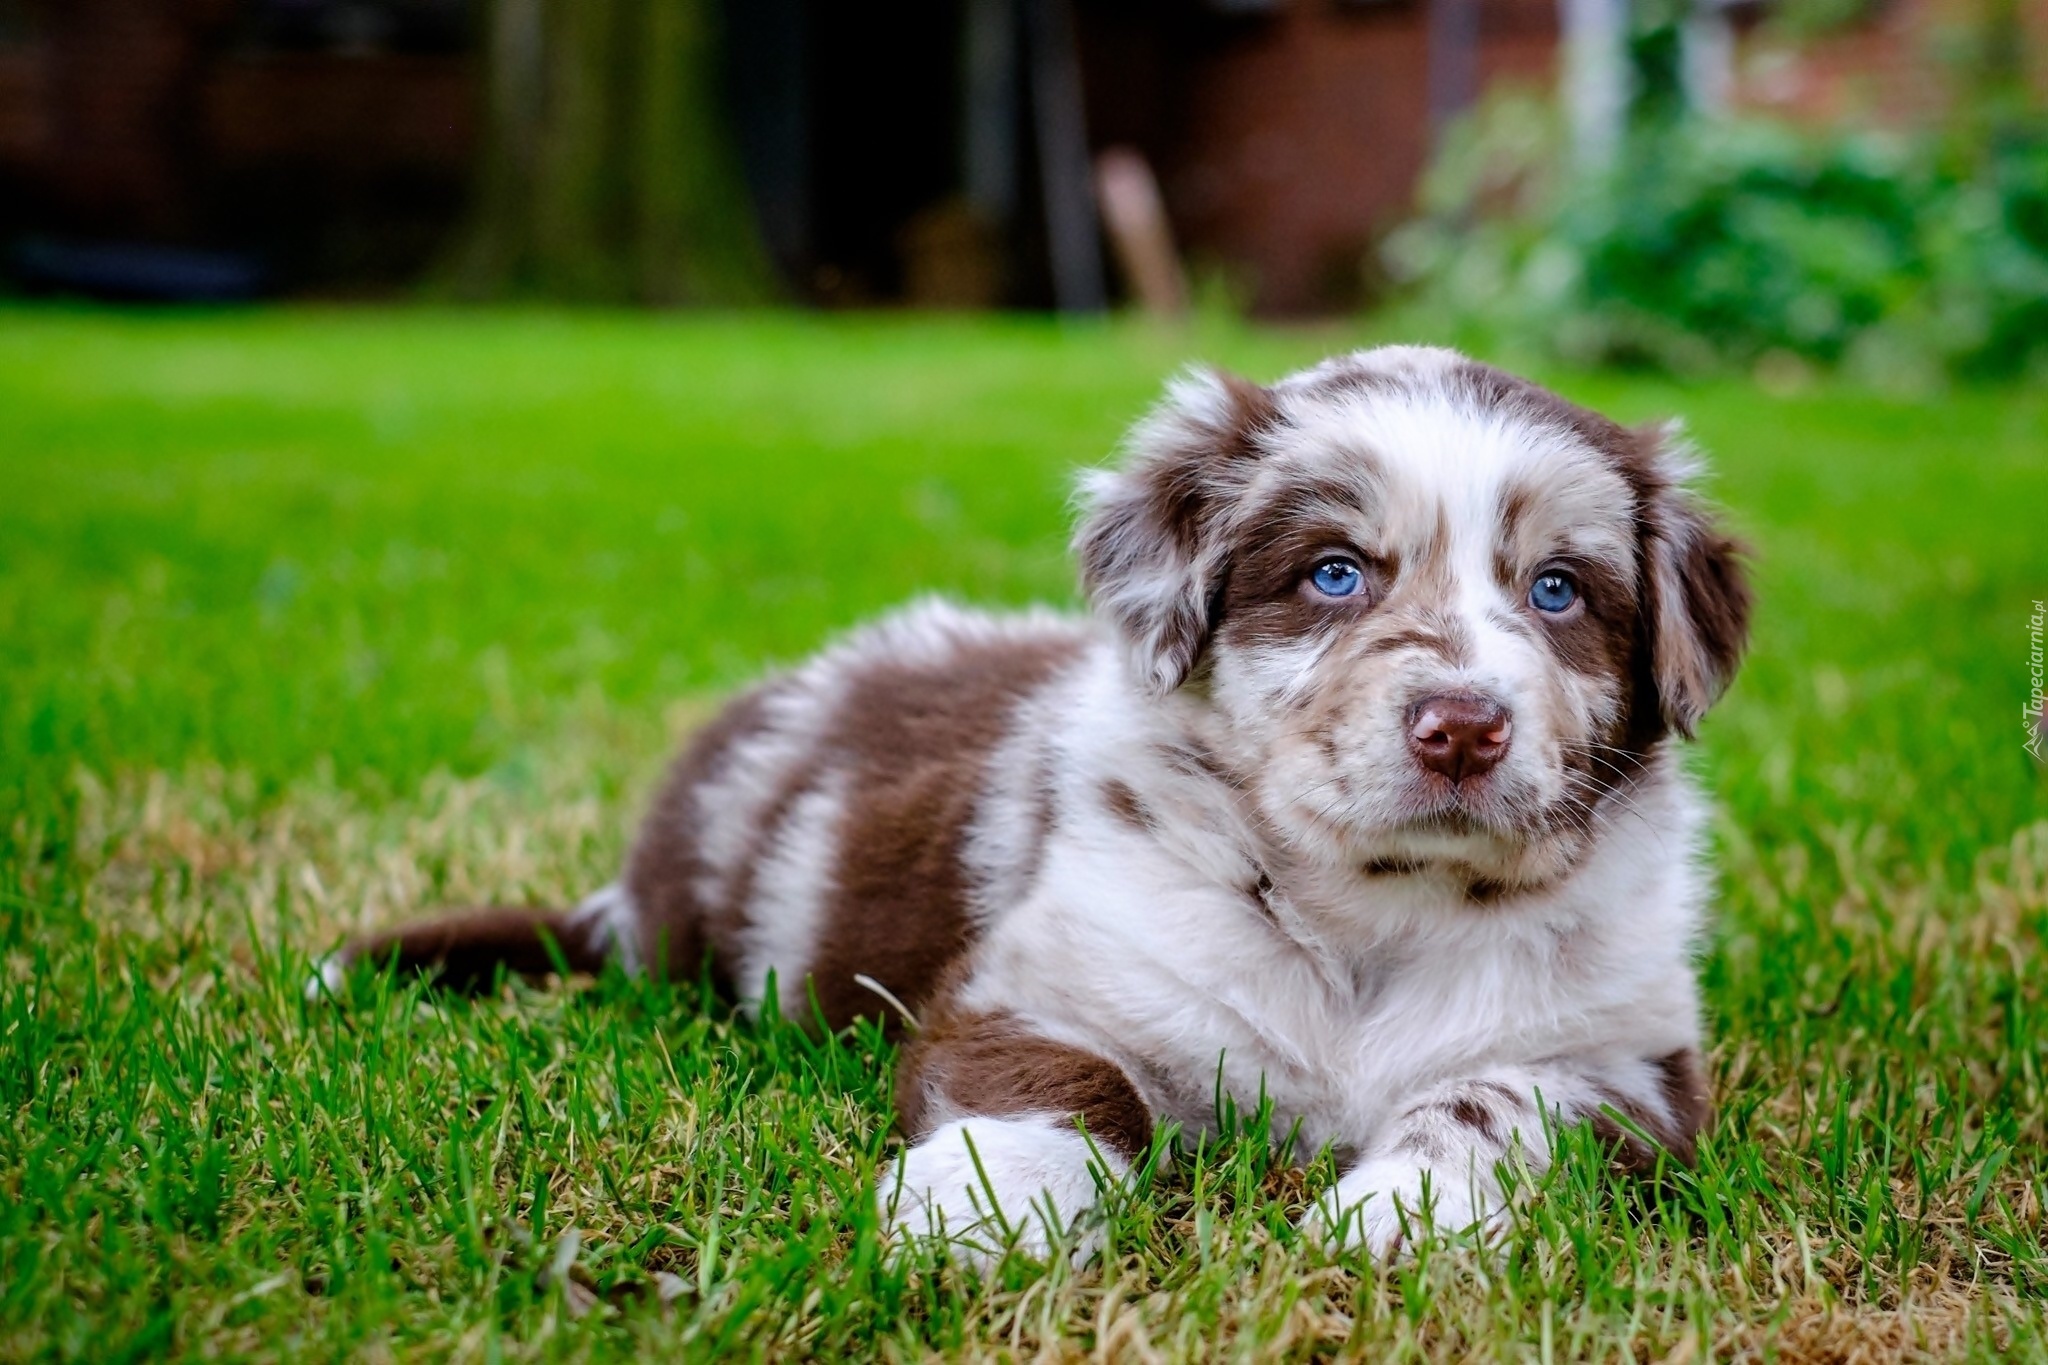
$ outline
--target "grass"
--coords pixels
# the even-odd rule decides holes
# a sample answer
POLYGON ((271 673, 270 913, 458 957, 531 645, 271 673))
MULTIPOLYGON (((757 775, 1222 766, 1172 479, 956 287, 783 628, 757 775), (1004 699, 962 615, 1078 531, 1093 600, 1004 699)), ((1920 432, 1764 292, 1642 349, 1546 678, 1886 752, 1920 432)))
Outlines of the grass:
POLYGON ((1230 1137, 1154 1167, 1113 1207, 1106 1260, 1082 1272, 1012 1260, 992 1280, 882 1257, 866 1192, 888 1149, 888 1049, 865 1032, 815 1041, 788 1024, 742 1025, 702 1009, 695 993, 613 977, 460 1005, 383 983, 343 1010, 301 1000, 307 958, 350 930, 452 902, 566 899, 608 877, 663 754, 723 690, 890 602, 931 589, 997 603, 1072 597, 1062 532, 1069 467, 1101 458, 1165 372, 1196 351, 1266 377, 1352 339, 1340 333, 1153 333, 1007 321, 717 320, 323 312, 180 316, 0 311, 0 1359, 458 1359, 1027 1356, 1602 1360, 2048 1358, 2044 1026, 2048 1026, 2048 779, 2022 752, 2029 612, 2048 587, 2048 395, 1973 391, 1911 404, 1827 387, 1787 398, 1610 376, 1559 376, 1567 392, 1630 419, 1683 412, 1721 470, 1716 490, 1756 545, 1763 606, 1752 663, 1708 727, 1699 762, 1719 800, 1724 907, 1705 961, 1719 1111, 1698 1171, 1651 1191, 1616 1188, 1583 1142, 1525 1196, 1499 1256, 1436 1248, 1392 1268, 1319 1257, 1289 1227, 1330 1167, 1276 1164, 1252 1112, 1230 1137))

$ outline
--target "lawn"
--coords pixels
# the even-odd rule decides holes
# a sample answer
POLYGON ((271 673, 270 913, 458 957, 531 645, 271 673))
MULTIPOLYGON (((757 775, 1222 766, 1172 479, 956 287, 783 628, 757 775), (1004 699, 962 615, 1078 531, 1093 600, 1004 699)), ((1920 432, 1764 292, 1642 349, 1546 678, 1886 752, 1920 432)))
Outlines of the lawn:
POLYGON ((0 310, 0 1359, 532 1359, 1003 1356, 1602 1360, 2048 1358, 2048 969, 2048 777, 2022 750, 2031 611, 2048 592, 2048 394, 1984 391, 1909 402, 1827 387, 1769 398, 1750 385, 1553 375, 1567 393, 1631 420, 1680 412, 1718 464, 1715 491, 1755 546, 1762 604, 1752 661, 1708 726, 1697 762, 1716 796, 1724 901, 1705 959, 1718 1112, 1697 1170, 1652 1191, 1618 1186, 1583 1140, 1518 1202, 1516 1231, 1497 1255, 1438 1248, 1387 1269, 1312 1252, 1289 1225, 1332 1169, 1273 1160, 1257 1113, 1234 1115, 1235 1136, 1161 1164, 1114 1205, 1106 1260, 1080 1271, 1012 1260, 991 1280, 885 1256, 866 1190, 889 1149, 887 1046, 706 1014, 696 992, 611 977, 461 1004, 378 983, 343 1009, 302 999, 307 960, 349 931, 455 902, 565 900, 609 877, 664 753, 728 688, 893 601, 935 590, 993 603, 1072 600, 1063 529, 1070 467, 1102 459, 1166 372, 1197 353, 1267 378, 1359 335, 1219 329, 1190 336, 1022 321, 717 320, 320 311, 189 316, 0 310))

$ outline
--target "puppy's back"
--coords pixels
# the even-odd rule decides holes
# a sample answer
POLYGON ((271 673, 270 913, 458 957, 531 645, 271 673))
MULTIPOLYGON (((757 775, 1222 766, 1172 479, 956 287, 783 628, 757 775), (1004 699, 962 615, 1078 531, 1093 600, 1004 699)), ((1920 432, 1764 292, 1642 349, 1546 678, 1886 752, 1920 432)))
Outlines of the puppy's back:
POLYGON ((691 741, 670 772, 645 819, 624 874, 621 931, 638 960, 690 977, 709 959, 716 984, 744 1001, 764 998, 771 972, 783 1012, 808 1019, 807 976, 828 1025, 837 1028, 864 1014, 895 1015, 867 978, 915 1013, 970 942, 970 877, 963 855, 989 780, 990 762, 1022 702, 1077 659, 1089 642, 1085 625, 1049 614, 985 615, 924 603, 857 632, 801 668, 739 697, 691 741))

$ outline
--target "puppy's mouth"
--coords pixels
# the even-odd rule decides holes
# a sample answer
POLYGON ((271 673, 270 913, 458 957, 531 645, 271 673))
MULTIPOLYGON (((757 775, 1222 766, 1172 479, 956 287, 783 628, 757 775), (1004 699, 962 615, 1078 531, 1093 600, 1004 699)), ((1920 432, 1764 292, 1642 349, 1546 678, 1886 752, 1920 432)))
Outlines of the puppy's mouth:
POLYGON ((1397 831, 1441 837, 1485 837, 1510 840, 1529 838, 1540 832, 1544 823, 1507 795, 1493 777, 1454 783, 1424 773, 1407 794, 1408 816, 1395 827, 1397 831))
POLYGON ((1525 832, 1511 824, 1482 815, 1464 807, 1442 811, 1425 817, 1413 823, 1415 831, 1451 837, 1476 837, 1513 838, 1521 836, 1525 832))
POLYGON ((1520 785, 1490 778, 1453 784, 1437 779, 1413 781, 1402 794, 1394 818, 1375 829, 1359 831, 1374 852, 1385 848, 1395 860, 1492 866, 1522 862, 1533 856, 1540 861, 1560 830, 1559 816, 1520 785))
POLYGON ((1447 876, 1466 884, 1470 899, 1490 903, 1503 896, 1549 883, 1570 866, 1573 851, 1539 831, 1503 825, 1460 808, 1433 812, 1377 832, 1356 862, 1356 870, 1368 879, 1422 875, 1447 876))
POLYGON ((1306 791, 1274 803, 1282 828, 1295 827, 1327 856, 1367 871, 1439 869, 1519 882, 1525 868, 1540 865, 1547 869, 1571 851, 1557 845, 1566 823, 1543 797, 1544 777, 1525 760, 1491 765, 1486 771, 1450 774, 1432 769, 1404 754, 1396 758, 1382 751, 1340 756, 1325 750, 1325 775, 1306 783, 1306 791))

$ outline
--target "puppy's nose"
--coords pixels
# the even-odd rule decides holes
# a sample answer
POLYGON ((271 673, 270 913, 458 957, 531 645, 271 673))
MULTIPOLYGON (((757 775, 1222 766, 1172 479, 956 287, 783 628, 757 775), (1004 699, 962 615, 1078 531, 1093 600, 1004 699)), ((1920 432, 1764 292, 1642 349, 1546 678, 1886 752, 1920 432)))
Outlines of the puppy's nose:
POLYGON ((1411 749, 1421 766, 1446 777, 1454 783, 1487 773, 1504 758, 1509 748, 1512 726, 1510 712, 1493 698, 1467 693, 1443 693, 1424 697, 1409 708, 1411 749))

